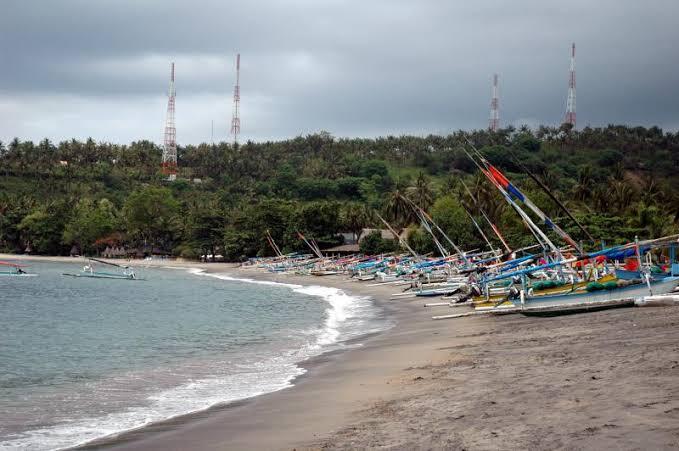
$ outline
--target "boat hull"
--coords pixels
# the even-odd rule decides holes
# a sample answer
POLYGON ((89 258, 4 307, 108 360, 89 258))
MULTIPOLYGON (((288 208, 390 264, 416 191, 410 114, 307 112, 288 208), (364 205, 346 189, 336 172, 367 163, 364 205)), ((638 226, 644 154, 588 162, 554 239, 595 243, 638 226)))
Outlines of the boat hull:
POLYGON ((616 288, 609 290, 604 290, 567 295, 552 295, 532 297, 526 298, 523 305, 523 309, 538 308, 560 307, 564 310, 575 309, 579 307, 593 307, 597 305, 613 304, 617 301, 629 301, 632 303, 636 300, 651 295, 657 295, 669 293, 675 289, 679 284, 679 277, 667 277, 650 282, 650 287, 645 283, 623 287, 616 288))
POLYGON ((555 306, 552 308, 529 308, 521 311, 520 313, 526 316, 530 316, 547 317, 558 316, 606 310, 616 308, 634 307, 635 303, 634 299, 625 299, 623 300, 616 300, 604 303, 584 304, 565 306, 555 306))
MULTIPOLYGON (((621 269, 616 269, 615 272, 617 278, 621 280, 630 280, 639 279, 644 276, 638 271, 632 271, 621 269)), ((653 273, 652 276, 657 279, 660 278, 668 277, 672 274, 666 273, 653 273)))
POLYGON ((321 270, 317 271, 310 271, 310 274, 316 276, 324 276, 337 275, 341 273, 337 271, 327 270, 321 270))
MULTIPOLYGON (((591 281, 585 281, 583 282, 578 282, 573 285, 569 284, 535 291, 535 295, 533 297, 537 298, 542 296, 559 295, 566 295, 584 289, 591 281)), ((485 297, 481 296, 474 297, 473 301, 475 307, 484 308, 497 306, 496 304, 506 298, 508 294, 504 293, 503 294, 490 296, 490 297, 487 301, 485 297)), ((616 280, 615 276, 609 274, 597 279, 597 282, 602 283, 616 280)), ((504 304, 509 305, 514 305, 509 301, 505 301, 504 304)))
POLYGON ((90 278, 107 279, 130 280, 143 280, 145 279, 133 278, 125 276, 121 276, 102 274, 78 274, 64 273, 61 275, 65 276, 79 278, 90 278))

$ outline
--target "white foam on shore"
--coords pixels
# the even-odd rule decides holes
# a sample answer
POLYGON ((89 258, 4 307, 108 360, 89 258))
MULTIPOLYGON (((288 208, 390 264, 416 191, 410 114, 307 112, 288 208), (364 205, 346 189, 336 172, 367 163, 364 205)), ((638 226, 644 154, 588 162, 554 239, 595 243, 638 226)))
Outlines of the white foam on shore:
POLYGON ((295 292, 320 297, 328 303, 329 307, 326 311, 326 319, 323 328, 318 332, 317 343, 318 347, 327 346, 336 343, 340 339, 341 332, 340 328, 347 319, 355 317, 355 309, 361 306, 357 304, 368 302, 366 298, 360 298, 348 295, 342 290, 335 288, 316 286, 310 286, 293 289, 295 292))
POLYGON ((205 410, 213 406, 280 390, 291 386, 292 380, 304 373, 303 369, 297 366, 292 359, 284 357, 273 357, 263 361, 240 366, 237 373, 218 377, 192 381, 177 387, 160 392, 147 397, 148 405, 132 407, 122 412, 115 412, 101 417, 79 418, 50 427, 28 431, 13 438, 0 443, 0 450, 27 450, 36 451, 60 449, 76 446, 107 437, 114 437, 121 433, 180 416, 205 410))
POLYGON ((297 293, 319 297, 329 304, 326 314, 326 319, 322 328, 313 331, 317 336, 317 341, 309 347, 315 350, 335 344, 342 339, 353 338, 358 335, 384 330, 387 326, 383 325, 375 328, 367 329, 367 324, 371 318, 366 318, 368 311, 375 309, 369 297, 350 295, 342 289, 315 285, 308 286, 279 282, 235 277, 221 273, 208 273, 198 268, 193 268, 188 271, 193 274, 207 276, 229 281, 286 287, 297 293), (353 324, 347 330, 343 330, 348 320, 358 324, 353 324))
POLYGON ((189 268, 188 272, 192 274, 206 276, 228 281, 233 281, 246 283, 250 283, 262 285, 277 286, 292 288, 302 288, 302 285, 284 283, 271 281, 261 280, 246 278, 241 278, 235 277, 222 273, 207 273, 204 269, 196 268, 189 268))
POLYGON ((193 268, 188 271, 193 274, 213 277, 218 279, 238 282, 287 287, 298 293, 319 297, 329 304, 326 314, 326 319, 323 328, 316 330, 317 336, 317 343, 311 347, 317 349, 335 344, 342 339, 353 338, 358 335, 384 330, 388 326, 384 325, 366 330, 370 318, 366 319, 368 311, 375 308, 369 297, 350 295, 342 289, 315 285, 310 286, 246 278, 240 278, 221 273, 208 273, 198 268, 193 268), (341 330, 348 320, 360 323, 354 324, 347 330, 341 330))
POLYGON ((175 417, 205 410, 214 406, 284 389, 291 386, 294 379, 306 372, 298 364, 321 353, 338 348, 343 340, 382 330, 388 327, 386 322, 378 325, 374 321, 375 310, 370 298, 350 295, 338 288, 301 285, 234 277, 226 274, 208 273, 201 269, 187 268, 189 273, 230 281, 284 287, 298 293, 318 297, 328 303, 324 323, 318 328, 307 332, 312 340, 300 349, 292 349, 286 353, 261 360, 234 365, 235 373, 191 381, 179 386, 165 390, 147 397, 145 406, 132 407, 122 412, 114 412, 101 417, 80 418, 42 429, 28 431, 0 443, 0 450, 12 450, 16 449, 36 451, 60 449, 79 445, 139 428, 175 417))

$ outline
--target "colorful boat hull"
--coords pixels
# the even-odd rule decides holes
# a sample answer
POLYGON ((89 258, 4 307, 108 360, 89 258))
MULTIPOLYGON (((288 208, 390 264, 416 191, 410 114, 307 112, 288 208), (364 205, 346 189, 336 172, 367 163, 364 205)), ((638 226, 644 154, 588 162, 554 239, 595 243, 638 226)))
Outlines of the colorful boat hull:
POLYGON ((595 306, 597 304, 604 304, 616 301, 637 300, 648 296, 666 294, 675 290, 679 284, 679 277, 667 277, 659 279, 653 280, 650 284, 644 283, 615 288, 610 290, 602 290, 591 292, 586 292, 568 295, 555 295, 532 297, 526 298, 523 304, 524 308, 551 307, 576 308, 585 305, 595 306))
MULTIPOLYGON (((540 290, 536 290, 533 297, 538 297, 548 295, 556 295, 573 293, 584 289, 592 281, 584 281, 573 284, 564 285, 540 290)), ((475 307, 493 307, 504 298, 506 298, 507 294, 503 294, 499 295, 493 295, 487 300, 485 297, 481 296, 474 297, 473 302, 475 307)), ((602 283, 608 282, 616 280, 615 276, 609 274, 597 279, 597 282, 602 283)), ((508 301, 503 304, 510 305, 514 305, 508 301)))

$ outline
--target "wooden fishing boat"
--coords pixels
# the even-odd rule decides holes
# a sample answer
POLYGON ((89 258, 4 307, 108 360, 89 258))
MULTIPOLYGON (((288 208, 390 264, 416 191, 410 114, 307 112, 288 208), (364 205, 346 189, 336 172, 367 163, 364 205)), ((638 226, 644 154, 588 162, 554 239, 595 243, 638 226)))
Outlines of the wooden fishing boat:
POLYGON ((62 273, 63 276, 73 277, 80 278, 88 278, 111 279, 134 280, 145 280, 138 278, 135 276, 101 272, 90 273, 83 271, 79 273, 62 273))
POLYGON ((31 273, 19 273, 12 271, 0 271, 0 277, 37 277, 38 275, 39 274, 31 273))
POLYGON ((34 277, 38 276, 38 274, 26 272, 23 268, 26 268, 26 265, 22 265, 11 262, 0 261, 0 276, 7 277, 34 277))
POLYGON ((341 273, 339 271, 331 270, 312 270, 311 269, 310 274, 316 276, 324 276, 337 275, 341 273))
POLYGON ((412 293, 418 297, 428 297, 449 296, 456 293, 465 284, 454 284, 452 285, 433 289, 416 291, 412 293))
POLYGON ((571 313, 575 312, 633 305, 635 301, 651 296, 667 294, 675 290, 679 284, 679 277, 665 277, 652 280, 609 289, 601 289, 594 291, 581 291, 569 294, 559 294, 539 296, 522 296, 524 300, 520 299, 494 306, 478 307, 474 309, 480 312, 497 311, 514 312, 537 315, 571 313))
POLYGON ((557 295, 533 297, 526 298, 522 304, 524 312, 529 314, 532 312, 539 313, 541 309, 545 312, 549 310, 561 313, 629 305, 648 296, 664 295, 673 291, 679 286, 679 277, 666 277, 611 289, 605 289, 568 295, 557 295))
MULTIPOLYGON (((592 280, 586 280, 573 283, 574 284, 569 283, 548 288, 534 290, 531 294, 532 296, 537 297, 547 295, 567 294, 583 291, 592 280)), ((494 307, 498 306, 498 303, 507 298, 508 293, 504 291, 505 292, 493 294, 488 299, 484 296, 475 296, 473 299, 473 303, 474 307, 484 308, 485 307, 494 307)), ((605 283, 617 280, 614 274, 607 274, 596 280, 598 283, 605 283)), ((503 306, 513 305, 511 301, 506 301, 500 305, 505 305, 503 306)))
POLYGON ((674 290, 679 284, 679 278, 671 276, 655 277, 647 271, 636 272, 642 277, 630 280, 618 279, 606 281, 600 279, 596 282, 589 282, 585 286, 566 292, 536 295, 527 289, 527 277, 532 273, 550 270, 556 267, 567 268, 580 262, 609 258, 619 255, 622 251, 625 255, 635 253, 641 267, 641 259, 640 244, 644 246, 659 246, 665 243, 672 243, 677 239, 677 235, 648 241, 640 243, 637 239, 632 243, 565 260, 545 264, 491 277, 486 283, 509 278, 521 278, 523 287, 520 291, 514 288, 510 300, 503 302, 501 298, 496 304, 488 303, 476 306, 475 310, 482 311, 491 311, 498 308, 510 310, 515 308, 520 310, 531 309, 537 311, 552 310, 563 311, 578 310, 582 307, 588 309, 595 308, 604 304, 609 305, 624 304, 644 296, 667 293, 674 290))
POLYGON ((434 316, 435 320, 459 318, 470 316, 490 314, 506 314, 519 313, 529 316, 550 316, 568 314, 606 309, 632 306, 649 298, 661 296, 673 292, 679 285, 679 277, 672 276, 612 289, 566 295, 557 295, 533 297, 523 297, 523 301, 517 302, 517 305, 506 305, 495 307, 478 308, 466 313, 434 316))
POLYGON ((93 258, 89 258, 89 263, 78 273, 64 273, 61 275, 70 277, 79 278, 113 279, 120 280, 145 280, 137 277, 134 271, 131 267, 105 261, 93 258), (113 267, 119 268, 121 272, 113 272, 99 271, 95 270, 95 262, 113 267))

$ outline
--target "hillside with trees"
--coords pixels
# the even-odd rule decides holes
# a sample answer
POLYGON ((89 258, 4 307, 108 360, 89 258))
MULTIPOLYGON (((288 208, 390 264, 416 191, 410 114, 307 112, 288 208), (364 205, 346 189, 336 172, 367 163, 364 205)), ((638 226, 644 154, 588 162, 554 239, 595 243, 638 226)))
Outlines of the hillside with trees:
POLYGON ((522 169, 532 171, 573 213, 595 239, 611 243, 654 237, 679 231, 679 133, 667 133, 658 128, 614 126, 573 130, 566 126, 560 128, 542 127, 536 130, 507 128, 493 133, 486 131, 458 132, 445 136, 394 136, 372 139, 338 139, 325 132, 283 141, 234 145, 226 143, 178 147, 179 180, 169 184, 159 172, 162 148, 146 140, 124 145, 71 140, 59 143, 14 140, 0 145, 0 252, 67 255, 75 247, 83 255, 96 255, 110 245, 196 258, 203 254, 221 254, 230 260, 273 254, 266 240, 267 229, 284 252, 307 251, 295 232, 316 238, 322 248, 342 244, 341 231, 359 234, 365 227, 382 227, 375 213, 382 215, 398 230, 409 228, 409 242, 419 253, 437 252, 429 236, 419 226, 405 196, 427 211, 451 237, 465 249, 484 248, 484 242, 463 208, 468 208, 492 241, 492 233, 463 187, 462 180, 513 247, 533 243, 533 238, 494 188, 483 177, 463 149, 469 141, 571 235, 591 248, 602 244, 587 242, 587 238, 522 169))

